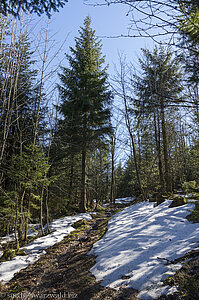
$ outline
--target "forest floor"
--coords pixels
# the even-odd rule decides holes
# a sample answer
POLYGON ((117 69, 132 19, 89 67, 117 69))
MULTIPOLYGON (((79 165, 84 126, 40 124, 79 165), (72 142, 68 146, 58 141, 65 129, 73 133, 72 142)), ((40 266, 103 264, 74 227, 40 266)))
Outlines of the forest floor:
POLYGON ((96 300, 107 299, 123 300, 121 299, 132 300, 137 299, 137 291, 131 288, 122 287, 118 290, 113 289, 101 286, 90 272, 91 267, 95 264, 95 257, 92 255, 87 255, 95 242, 103 236, 106 231, 107 222, 118 209, 117 207, 113 209, 107 208, 97 213, 92 220, 87 221, 83 220, 76 223, 77 228, 60 242, 46 250, 46 254, 41 256, 39 260, 19 272, 6 284, 0 286, 0 299, 56 299, 76 299, 87 300, 91 299, 96 300))
MULTIPOLYGON (((94 244, 105 234, 108 222, 115 212, 119 209, 129 205, 120 205, 116 208, 108 208, 99 210, 94 216, 92 220, 80 220, 74 224, 75 230, 68 235, 60 242, 50 247, 46 250, 46 254, 41 256, 37 261, 19 272, 5 285, 0 285, 0 299, 34 299, 68 299, 91 300, 113 299, 114 300, 134 300, 138 299, 138 293, 135 289, 122 286, 117 290, 107 287, 101 286, 99 281, 96 281, 95 277, 91 274, 90 270, 95 264, 95 256, 88 254, 94 244)), ((173 295, 160 297, 159 300, 166 299, 181 299, 190 300, 199 299, 199 250, 192 250, 177 261, 185 263, 182 268, 173 276, 166 281, 165 284, 180 286, 180 292, 173 295)))

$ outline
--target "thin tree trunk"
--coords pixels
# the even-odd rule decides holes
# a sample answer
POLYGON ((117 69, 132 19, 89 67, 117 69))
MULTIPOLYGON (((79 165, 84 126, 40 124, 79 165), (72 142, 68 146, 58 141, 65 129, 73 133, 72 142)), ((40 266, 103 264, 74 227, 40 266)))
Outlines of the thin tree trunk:
POLYGON ((146 200, 146 198, 144 190, 142 186, 142 184, 140 176, 140 171, 138 165, 137 155, 136 150, 133 133, 132 132, 131 124, 129 116, 127 101, 125 85, 125 66, 124 61, 123 63, 120 56, 120 65, 121 69, 120 74, 118 74, 120 78, 120 80, 119 82, 121 86, 121 92, 124 103, 125 109, 125 120, 128 132, 129 132, 130 137, 133 150, 133 155, 136 172, 137 181, 140 193, 142 196, 143 200, 146 200))
POLYGON ((74 165, 74 157, 75 156, 71 155, 71 161, 70 170, 70 174, 69 189, 68 196, 68 200, 71 201, 72 190, 73 186, 73 182, 74 168, 73 163, 74 165))
POLYGON ((170 190, 170 186, 169 169, 168 152, 168 148, 167 135, 165 122, 164 105, 162 98, 161 100, 161 121, 162 129, 163 147, 164 162, 165 170, 165 175, 166 191, 169 192, 170 190))
POLYGON ((80 210, 81 212, 85 212, 86 210, 86 150, 82 150, 82 167, 81 184, 81 193, 80 210))
MULTIPOLYGON (((20 64, 19 59, 17 56, 18 54, 19 49, 17 48, 16 47, 16 25, 14 20, 12 24, 12 29, 11 42, 12 46, 10 49, 9 57, 8 58, 8 65, 7 70, 5 75, 5 79, 3 83, 2 92, 3 97, 6 108, 5 120, 3 122, 3 136, 1 145, 0 158, 0 166, 2 163, 9 133, 9 131, 12 121, 12 115, 14 107, 15 99, 15 95, 18 78, 18 73, 19 69, 18 68, 20 64), (17 62, 16 64, 15 58, 17 57, 17 62), (8 95, 6 95, 7 91, 8 89, 8 95), (12 93, 13 91, 14 95, 12 97, 12 93)), ((1 114, 2 116, 3 118, 3 114, 1 114)))
POLYGON ((128 129, 131 140, 131 142, 133 150, 133 154, 135 167, 136 171, 136 175, 139 189, 142 196, 143 200, 146 200, 146 198, 142 185, 140 177, 140 174, 138 166, 137 157, 136 149, 134 139, 131 128, 128 112, 127 102, 126 99, 125 94, 124 92, 123 96, 125 107, 125 118, 127 129, 128 129))
POLYGON ((49 191, 49 187, 47 187, 46 192, 46 203, 45 201, 46 205, 46 219, 47 229, 48 233, 51 232, 49 225, 49 212, 48 203, 49 191))
POLYGON ((47 52, 48 33, 48 25, 47 23, 46 33, 45 44, 43 56, 42 66, 40 82, 39 97, 38 106, 37 108, 36 119, 34 133, 34 140, 33 144, 36 145, 36 141, 38 133, 38 129, 40 117, 40 113, 42 98, 42 93, 44 77, 45 68, 47 52))
POLYGON ((114 160, 115 152, 115 140, 113 136, 112 139, 112 143, 111 147, 112 145, 111 154, 111 180, 110 197, 110 202, 111 204, 115 204, 115 180, 114 176, 115 168, 114 160))
POLYGON ((158 162, 159 174, 160 184, 162 188, 162 191, 164 194, 165 190, 165 181, 163 171, 162 162, 161 153, 160 140, 160 136, 159 132, 160 130, 159 125, 159 121, 158 119, 158 124, 157 123, 156 117, 154 112, 154 121, 155 135, 156 147, 158 158, 158 162), (157 125, 158 126, 158 130, 157 127, 157 125))
POLYGON ((24 201, 26 190, 26 188, 23 192, 23 193, 20 200, 20 213, 19 222, 17 230, 18 230, 18 235, 19 241, 23 241, 24 240, 23 231, 24 215, 24 201))
POLYGON ((138 167, 140 171, 141 169, 141 140, 139 130, 139 129, 138 127, 137 134, 138 148, 138 167))
POLYGON ((44 235, 43 220, 43 203, 44 189, 44 185, 43 183, 41 194, 40 209, 40 222, 41 234, 44 235))
POLYGON ((27 217, 26 215, 25 222, 25 230, 24 237, 24 241, 27 241, 28 231, 29 220, 30 210, 30 194, 29 192, 28 202, 27 217))
POLYGON ((17 230, 18 226, 18 196, 16 196, 16 207, 15 205, 16 209, 15 222, 14 231, 15 229, 15 239, 17 246, 16 245, 17 251, 18 252, 19 252, 20 246, 18 236, 17 230))

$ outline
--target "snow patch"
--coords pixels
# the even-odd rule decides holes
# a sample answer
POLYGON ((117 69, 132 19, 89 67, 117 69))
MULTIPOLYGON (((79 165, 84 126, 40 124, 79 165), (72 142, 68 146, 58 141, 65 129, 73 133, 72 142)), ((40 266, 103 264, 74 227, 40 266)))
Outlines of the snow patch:
MULTIPOLYGON (((137 198, 133 197, 127 197, 125 198, 119 198, 115 199, 115 204, 120 204, 129 203, 135 200, 137 198)), ((104 202, 103 207, 107 207, 111 204, 109 203, 105 203, 104 202)))
POLYGON ((97 280, 102 281, 102 285, 117 289, 122 285, 134 288, 140 291, 138 297, 141 299, 156 299, 162 294, 167 294, 175 291, 175 288, 167 287, 163 286, 163 280, 168 277, 174 274, 176 270, 181 269, 181 264, 167 264, 171 261, 182 256, 188 251, 197 246, 199 241, 199 231, 198 224, 192 224, 185 218, 190 212, 187 210, 193 208, 193 204, 188 204, 178 207, 168 208, 172 200, 168 200, 157 206, 154 207, 154 203, 148 202, 141 202, 126 208, 121 212, 117 213, 108 223, 108 230, 102 239, 95 243, 90 253, 96 255, 96 263, 91 269, 92 274, 96 277, 97 280))
POLYGON ((115 203, 118 204, 129 203, 135 200, 135 197, 129 197, 125 198, 121 198, 115 199, 115 203))
POLYGON ((52 233, 42 237, 38 238, 28 245, 20 249, 25 251, 28 254, 24 256, 17 256, 10 261, 0 263, 0 283, 4 284, 13 278, 15 273, 25 268, 30 264, 38 260, 40 256, 46 254, 45 250, 51 246, 59 242, 67 235, 74 230, 75 230, 72 226, 72 224, 82 219, 88 220, 92 219, 90 214, 84 213, 86 214, 81 214, 74 216, 69 216, 55 220, 50 224, 50 228, 52 233))

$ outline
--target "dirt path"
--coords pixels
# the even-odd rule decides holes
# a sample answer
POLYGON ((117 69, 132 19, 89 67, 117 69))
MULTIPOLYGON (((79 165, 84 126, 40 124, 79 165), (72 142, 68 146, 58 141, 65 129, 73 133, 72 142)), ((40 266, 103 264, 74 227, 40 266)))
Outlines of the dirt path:
POLYGON ((14 278, 7 284, 0 287, 0 299, 61 299, 102 300, 102 299, 133 300, 137 299, 137 292, 133 289, 125 288, 125 286, 121 287, 119 291, 113 289, 100 286, 99 282, 96 282, 95 278, 89 271, 95 262, 95 257, 87 254, 91 249, 93 244, 105 233, 107 222, 108 220, 114 212, 114 210, 107 209, 106 212, 98 213, 92 221, 83 221, 78 223, 79 227, 59 243, 51 247, 46 250, 47 254, 40 257, 38 261, 30 265, 25 269, 16 274, 14 278))

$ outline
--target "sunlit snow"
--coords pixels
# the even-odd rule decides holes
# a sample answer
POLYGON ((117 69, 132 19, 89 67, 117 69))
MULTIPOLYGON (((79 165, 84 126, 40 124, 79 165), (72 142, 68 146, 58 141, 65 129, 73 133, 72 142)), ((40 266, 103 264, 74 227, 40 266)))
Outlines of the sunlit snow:
MULTIPOLYGON (((182 265, 168 263, 181 256, 191 249, 198 246, 199 238, 199 231, 198 224, 193 224, 187 221, 185 217, 189 214, 188 209, 192 209, 194 205, 190 204, 173 208, 169 208, 170 201, 166 201, 157 207, 154 203, 146 202, 142 202, 126 208, 121 212, 118 213, 109 221, 108 230, 104 237, 93 246, 91 253, 96 255, 96 263, 91 270, 96 279, 101 281, 102 285, 118 289, 121 286, 136 288, 139 292, 138 297, 146 300, 158 298, 162 294, 167 294, 175 291, 175 287, 172 288, 163 286, 162 281, 167 277, 175 273, 182 265)), ((15 273, 26 267, 31 263, 35 262, 42 254, 45 254, 45 249, 60 241, 73 230, 72 224, 81 219, 91 219, 90 214, 82 214, 75 216, 62 218, 54 221, 51 224, 52 233, 46 236, 39 238, 24 248, 27 254, 24 256, 17 256, 13 260, 6 262, 0 263, 0 282, 5 283, 11 279, 15 273)), ((128 202, 134 200, 129 198, 127 199, 119 199, 120 202, 128 202)))
POLYGON ((24 256, 17 256, 10 261, 0 263, 0 282, 5 283, 12 279, 15 273, 25 268, 30 264, 34 262, 39 259, 40 255, 45 254, 45 250, 51 246, 59 242, 69 233, 75 229, 72 226, 72 224, 79 220, 84 219, 88 220, 92 218, 89 214, 81 214, 74 216, 69 216, 55 220, 50 224, 50 228, 52 233, 42 237, 36 239, 30 244, 20 249, 23 250, 28 254, 24 256))
POLYGON ((180 268, 181 264, 169 264, 167 263, 181 256, 194 247, 198 246, 199 238, 199 229, 198 224, 192 224, 185 218, 190 212, 187 210, 193 208, 193 204, 187 204, 179 207, 169 208, 170 201, 168 200, 156 207, 155 204, 150 202, 142 202, 126 208, 121 212, 117 213, 109 222, 108 226, 108 230, 104 237, 95 244, 90 253, 96 255, 96 264, 92 267, 91 271, 97 280, 101 281, 102 285, 118 289, 121 286, 136 288, 139 292, 138 298, 143 299, 156 299, 162 294, 167 294, 176 290, 174 288, 164 287, 162 282, 165 278, 174 274, 176 270, 180 268))
MULTIPOLYGON (((115 204, 127 204, 135 200, 137 198, 133 197, 128 197, 124 198, 119 198, 115 199, 115 204)), ((109 203, 104 203, 103 206, 105 207, 107 207, 111 204, 109 203)))

